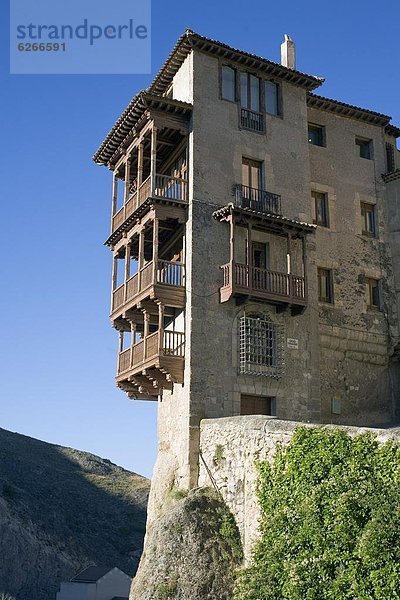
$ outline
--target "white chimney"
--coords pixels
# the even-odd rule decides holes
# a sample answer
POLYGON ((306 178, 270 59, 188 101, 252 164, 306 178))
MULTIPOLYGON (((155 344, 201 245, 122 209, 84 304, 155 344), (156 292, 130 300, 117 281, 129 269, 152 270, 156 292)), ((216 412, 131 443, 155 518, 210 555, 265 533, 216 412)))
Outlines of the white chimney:
POLYGON ((288 34, 284 34, 284 41, 281 45, 281 64, 286 67, 292 69, 296 69, 295 44, 288 34))

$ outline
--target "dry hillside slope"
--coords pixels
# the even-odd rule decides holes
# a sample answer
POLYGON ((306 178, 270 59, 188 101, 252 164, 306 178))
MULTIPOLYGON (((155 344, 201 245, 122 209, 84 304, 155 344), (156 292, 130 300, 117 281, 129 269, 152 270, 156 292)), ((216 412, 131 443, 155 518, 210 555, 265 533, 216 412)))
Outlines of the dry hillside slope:
POLYGON ((88 453, 50 444, 15 433, 0 429, 0 594, 5 591, 19 600, 54 600, 60 581, 67 580, 79 570, 92 563, 117 566, 132 576, 136 570, 142 548, 145 529, 147 501, 150 483, 147 479, 118 467, 109 461, 88 453))

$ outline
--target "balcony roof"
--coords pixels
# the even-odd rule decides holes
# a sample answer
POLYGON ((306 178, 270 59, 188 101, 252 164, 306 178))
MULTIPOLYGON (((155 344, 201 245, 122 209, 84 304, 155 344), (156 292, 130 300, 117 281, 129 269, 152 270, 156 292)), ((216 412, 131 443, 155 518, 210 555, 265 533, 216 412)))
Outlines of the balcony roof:
POLYGON ((163 111, 167 113, 182 116, 187 116, 191 114, 192 108, 191 104, 177 100, 170 99, 144 90, 142 90, 132 99, 128 106, 112 128, 92 158, 98 165, 107 165, 115 153, 135 127, 146 110, 154 110, 163 111))
POLYGON ((223 220, 231 214, 246 216, 252 218, 252 220, 258 221, 277 233, 281 233, 286 229, 290 229, 299 232, 314 233, 317 227, 316 225, 282 216, 258 211, 247 208, 237 208, 231 203, 228 205, 220 208, 213 212, 213 217, 219 221, 223 220))

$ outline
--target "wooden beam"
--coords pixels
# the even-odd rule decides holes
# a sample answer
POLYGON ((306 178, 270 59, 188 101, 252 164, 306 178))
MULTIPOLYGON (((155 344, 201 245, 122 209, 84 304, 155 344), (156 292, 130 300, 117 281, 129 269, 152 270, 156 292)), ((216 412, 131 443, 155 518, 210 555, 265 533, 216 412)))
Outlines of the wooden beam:
POLYGON ((153 223, 153 283, 156 284, 157 282, 158 260, 158 256, 159 234, 159 219, 155 216, 153 223))
POLYGON ((137 168, 138 166, 137 175, 137 188, 139 188, 143 181, 143 160, 144 144, 145 143, 141 142, 138 147, 138 161, 137 168))
POLYGON ((131 157, 129 154, 126 159, 125 168, 125 180, 124 199, 124 203, 126 204, 129 198, 130 177, 130 173, 131 157))
POLYGON ((151 177, 151 192, 154 196, 155 185, 157 166, 157 130, 153 122, 153 126, 151 130, 151 165, 150 169, 151 177))
MULTIPOLYGON (((253 264, 252 241, 252 224, 250 219, 247 224, 247 251, 248 273, 248 287, 250 291, 252 287, 253 279, 253 264)), ((232 275, 233 278, 233 272, 232 275)))

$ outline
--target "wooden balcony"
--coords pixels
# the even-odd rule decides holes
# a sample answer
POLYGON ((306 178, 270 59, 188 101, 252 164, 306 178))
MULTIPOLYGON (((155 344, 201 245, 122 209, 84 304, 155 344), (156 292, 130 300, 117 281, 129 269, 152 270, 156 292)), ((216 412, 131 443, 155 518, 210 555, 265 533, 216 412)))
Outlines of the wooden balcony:
POLYGON ((265 301, 280 305, 284 304, 303 307, 307 305, 307 294, 306 281, 304 277, 300 276, 253 267, 244 264, 240 264, 233 261, 222 266, 223 274, 223 286, 220 290, 220 296, 221 302, 226 302, 232 297, 265 301))
POLYGON ((129 348, 119 353, 116 382, 118 386, 125 391, 132 397, 143 398, 157 398, 163 389, 171 389, 173 383, 183 383, 184 358, 185 350, 185 338, 184 333, 166 330, 158 330, 133 345, 129 348))
POLYGON ((265 129, 265 125, 264 114, 260 112, 256 112, 245 108, 240 108, 240 127, 251 130, 260 133, 264 133, 265 129))
POLYGON ((233 189, 234 199, 234 207, 241 209, 248 209, 260 213, 282 216, 281 199, 280 195, 263 190, 249 187, 241 184, 236 184, 233 189))
POLYGON ((183 308, 185 304, 185 265, 182 263, 162 260, 158 260, 156 269, 153 261, 148 263, 128 280, 113 291, 112 297, 111 318, 114 319, 118 317, 125 311, 146 298, 153 300, 159 300, 168 306, 178 308, 183 308))
POLYGON ((187 204, 188 198, 188 183, 186 179, 178 178, 157 174, 152 182, 151 176, 147 177, 135 192, 130 194, 126 202, 115 214, 112 218, 112 228, 111 235, 115 234, 119 228, 123 226, 126 221, 150 198, 169 200, 175 203, 180 203, 187 204))

